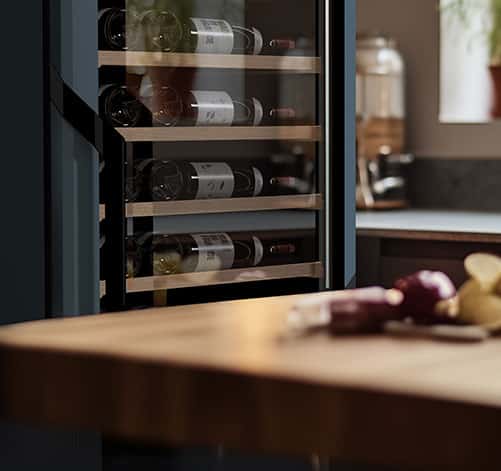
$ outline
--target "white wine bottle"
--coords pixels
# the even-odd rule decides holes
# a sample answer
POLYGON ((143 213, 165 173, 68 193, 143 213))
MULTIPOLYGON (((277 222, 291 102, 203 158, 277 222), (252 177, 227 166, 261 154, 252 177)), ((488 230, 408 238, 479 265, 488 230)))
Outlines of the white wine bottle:
POLYGON ((154 236, 151 248, 151 259, 153 275, 162 276, 181 273, 203 272, 297 263, 314 261, 314 231, 285 231, 280 233, 271 232, 263 233, 214 233, 154 236))
POLYGON ((140 24, 143 30, 146 48, 150 50, 168 52, 207 53, 218 54, 246 54, 257 55, 261 53, 263 46, 263 37, 260 31, 253 27, 247 28, 242 26, 232 25, 224 19, 216 19, 191 17, 183 19, 171 11, 152 9, 141 14, 140 24))

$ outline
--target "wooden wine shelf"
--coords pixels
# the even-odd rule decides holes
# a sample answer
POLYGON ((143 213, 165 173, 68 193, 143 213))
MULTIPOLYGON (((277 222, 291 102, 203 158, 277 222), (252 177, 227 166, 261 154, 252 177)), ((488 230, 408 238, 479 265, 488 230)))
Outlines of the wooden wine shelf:
MULTIPOLYGON (((237 269, 212 272, 191 273, 165 276, 149 277, 130 279, 126 281, 128 293, 135 293, 166 290, 221 285, 284 279, 303 278, 322 278, 324 274, 323 265, 320 261, 313 263, 306 263, 242 269, 237 269)), ((106 281, 100 281, 100 295, 102 299, 106 294, 106 281)))
POLYGON ((188 142, 203 141, 251 141, 268 140, 301 141, 305 142, 316 141, 320 141, 322 135, 320 126, 280 126, 258 127, 245 127, 161 127, 139 128, 116 128, 127 142, 188 142))
POLYGON ((319 57, 290 56, 262 56, 240 55, 205 54, 147 52, 120 51, 99 51, 99 66, 170 67, 201 68, 234 69, 257 70, 269 70, 286 71, 290 73, 317 74, 321 73, 321 62, 319 57))
MULTIPOLYGON (((282 210, 319 210, 323 208, 323 202, 322 195, 318 194, 311 195, 298 195, 267 197, 235 198, 227 199, 205 200, 197 200, 162 202, 131 203, 126 205, 126 218, 154 217, 187 215, 206 214, 214 214, 236 212, 248 212, 282 210)), ((105 220, 105 209, 104 205, 100 205, 100 221, 105 220)))
POLYGON ((321 262, 315 263, 308 263, 241 269, 226 270, 214 272, 191 273, 165 276, 140 278, 127 280, 127 293, 133 293, 185 288, 231 284, 282 279, 303 278, 321 278, 323 275, 323 267, 321 262))

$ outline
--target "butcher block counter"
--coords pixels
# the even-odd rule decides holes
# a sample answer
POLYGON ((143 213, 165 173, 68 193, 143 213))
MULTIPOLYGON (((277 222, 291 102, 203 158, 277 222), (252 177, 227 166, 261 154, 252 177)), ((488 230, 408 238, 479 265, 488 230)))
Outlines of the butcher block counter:
POLYGON ((43 321, 0 328, 0 418, 13 422, 98 431, 107 437, 144 444, 167 445, 221 445, 235 449, 305 455, 315 453, 341 460, 427 469, 443 469, 449 466, 471 469, 500 469, 499 432, 501 421, 501 340, 494 339, 480 344, 443 343, 431 340, 400 339, 383 336, 333 338, 324 333, 295 338, 284 336, 287 314, 298 297, 287 297, 170 308, 119 314, 43 321))

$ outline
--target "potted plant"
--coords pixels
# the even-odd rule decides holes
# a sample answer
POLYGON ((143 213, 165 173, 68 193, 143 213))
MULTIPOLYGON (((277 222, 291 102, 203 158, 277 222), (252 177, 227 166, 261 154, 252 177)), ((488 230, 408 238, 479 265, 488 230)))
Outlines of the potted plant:
POLYGON ((501 118, 501 0, 442 0, 442 10, 458 19, 465 27, 469 27, 472 15, 483 15, 484 32, 482 31, 489 45, 490 61, 489 67, 494 89, 494 100, 492 108, 492 116, 495 118, 501 118))

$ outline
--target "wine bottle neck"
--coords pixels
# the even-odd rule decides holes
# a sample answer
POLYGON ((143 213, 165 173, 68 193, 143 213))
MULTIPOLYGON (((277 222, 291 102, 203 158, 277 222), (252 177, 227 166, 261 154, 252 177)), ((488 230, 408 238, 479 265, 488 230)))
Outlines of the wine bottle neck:
POLYGON ((294 49, 296 48, 296 44, 295 40, 286 38, 277 38, 272 40, 271 40, 269 44, 270 48, 277 50, 289 50, 294 49))
POLYGON ((296 118, 296 113, 295 109, 288 107, 286 108, 275 108, 270 110, 269 115, 272 120, 292 120, 296 118))
POLYGON ((270 247, 269 252, 273 255, 292 255, 296 253, 297 249, 295 245, 293 244, 278 244, 270 247))

